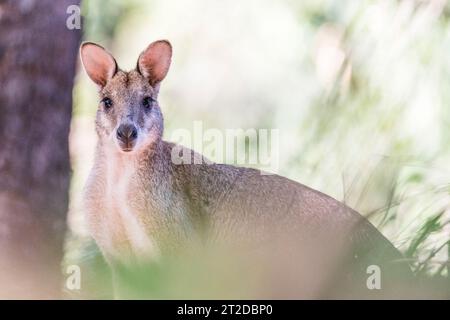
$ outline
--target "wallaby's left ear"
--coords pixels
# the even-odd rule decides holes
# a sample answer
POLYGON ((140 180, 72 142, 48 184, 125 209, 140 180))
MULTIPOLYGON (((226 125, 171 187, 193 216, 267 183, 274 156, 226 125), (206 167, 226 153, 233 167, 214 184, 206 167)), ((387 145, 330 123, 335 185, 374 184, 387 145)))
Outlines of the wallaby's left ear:
POLYGON ((172 54, 172 47, 170 43, 166 40, 159 40, 150 44, 139 56, 137 65, 137 69, 143 76, 147 78, 152 86, 154 86, 163 80, 167 74, 170 66, 172 54))

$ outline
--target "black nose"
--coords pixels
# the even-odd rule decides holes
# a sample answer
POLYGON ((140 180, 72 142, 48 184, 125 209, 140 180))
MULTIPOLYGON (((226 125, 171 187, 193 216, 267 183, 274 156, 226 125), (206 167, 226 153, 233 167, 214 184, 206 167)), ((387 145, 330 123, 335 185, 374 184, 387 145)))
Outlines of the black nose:
POLYGON ((137 138, 137 130, 135 126, 130 124, 121 124, 117 130, 117 137, 120 141, 125 142, 125 143, 133 140, 137 138))

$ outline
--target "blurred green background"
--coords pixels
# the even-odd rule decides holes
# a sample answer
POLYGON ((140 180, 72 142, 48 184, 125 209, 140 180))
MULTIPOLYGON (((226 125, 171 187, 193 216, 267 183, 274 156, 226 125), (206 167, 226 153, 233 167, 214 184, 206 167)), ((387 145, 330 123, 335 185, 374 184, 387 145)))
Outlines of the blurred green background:
MULTIPOLYGON (((139 54, 150 42, 161 38, 170 40, 174 49, 172 67, 162 86, 159 99, 165 118, 165 138, 170 139, 172 132, 179 128, 191 129, 194 121, 201 120, 205 128, 276 128, 280 132, 279 174, 300 182, 341 200, 364 215, 414 263, 414 272, 449 278, 450 229, 450 4, 443 0, 416 1, 274 0, 219 1, 215 0, 132 0, 128 1, 84 0, 82 6, 84 39, 100 43, 112 52, 123 69, 133 69, 139 54)), ((67 245, 67 261, 86 255, 82 248, 87 235, 80 204, 80 193, 92 163, 95 142, 94 121, 97 104, 96 88, 79 67, 74 94, 74 112, 70 139, 73 170, 69 223, 73 234, 67 245)))

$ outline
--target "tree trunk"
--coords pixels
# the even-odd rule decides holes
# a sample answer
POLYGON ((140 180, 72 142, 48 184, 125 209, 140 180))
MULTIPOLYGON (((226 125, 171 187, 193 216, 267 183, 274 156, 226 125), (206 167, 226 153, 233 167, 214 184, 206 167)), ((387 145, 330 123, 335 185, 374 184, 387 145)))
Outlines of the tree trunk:
POLYGON ((70 169, 68 141, 72 104, 72 90, 80 32, 66 28, 67 11, 68 5, 77 4, 75 0, 0 0, 0 298, 59 298, 62 286, 60 267, 66 223, 70 169))

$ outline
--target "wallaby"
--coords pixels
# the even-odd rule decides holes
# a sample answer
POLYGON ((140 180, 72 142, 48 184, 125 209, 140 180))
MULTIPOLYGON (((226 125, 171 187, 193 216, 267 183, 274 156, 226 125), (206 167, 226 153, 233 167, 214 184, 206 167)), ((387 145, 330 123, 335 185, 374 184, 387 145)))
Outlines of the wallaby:
MULTIPOLYGON (((180 249, 192 240, 202 243, 229 242, 241 247, 258 243, 277 253, 301 251, 311 243, 316 253, 323 249, 323 256, 335 254, 334 260, 342 262, 333 269, 339 269, 362 256, 373 257, 374 264, 380 264, 402 259, 400 253, 363 217, 342 203, 326 195, 278 175, 262 175, 258 170, 208 162, 175 164, 172 160, 172 152, 176 145, 162 140, 163 130, 163 116, 157 100, 161 82, 165 78, 171 64, 172 46, 167 40, 152 42, 140 55, 135 69, 127 72, 120 69, 112 55, 99 45, 89 42, 82 43, 80 50, 82 63, 89 77, 99 87, 100 101, 96 118, 96 130, 98 137, 94 164, 85 188, 84 200, 90 231, 107 260, 113 267, 115 263, 127 264, 143 260, 156 259, 162 253, 180 249), (282 245, 275 250, 275 243, 282 245)), ((303 261, 311 257, 302 252, 298 258, 303 261)), ((400 272, 409 272, 408 267, 403 265, 400 272)), ((367 265, 363 265, 361 273, 365 275, 367 265)), ((193 152, 193 157, 203 157, 193 152)))

